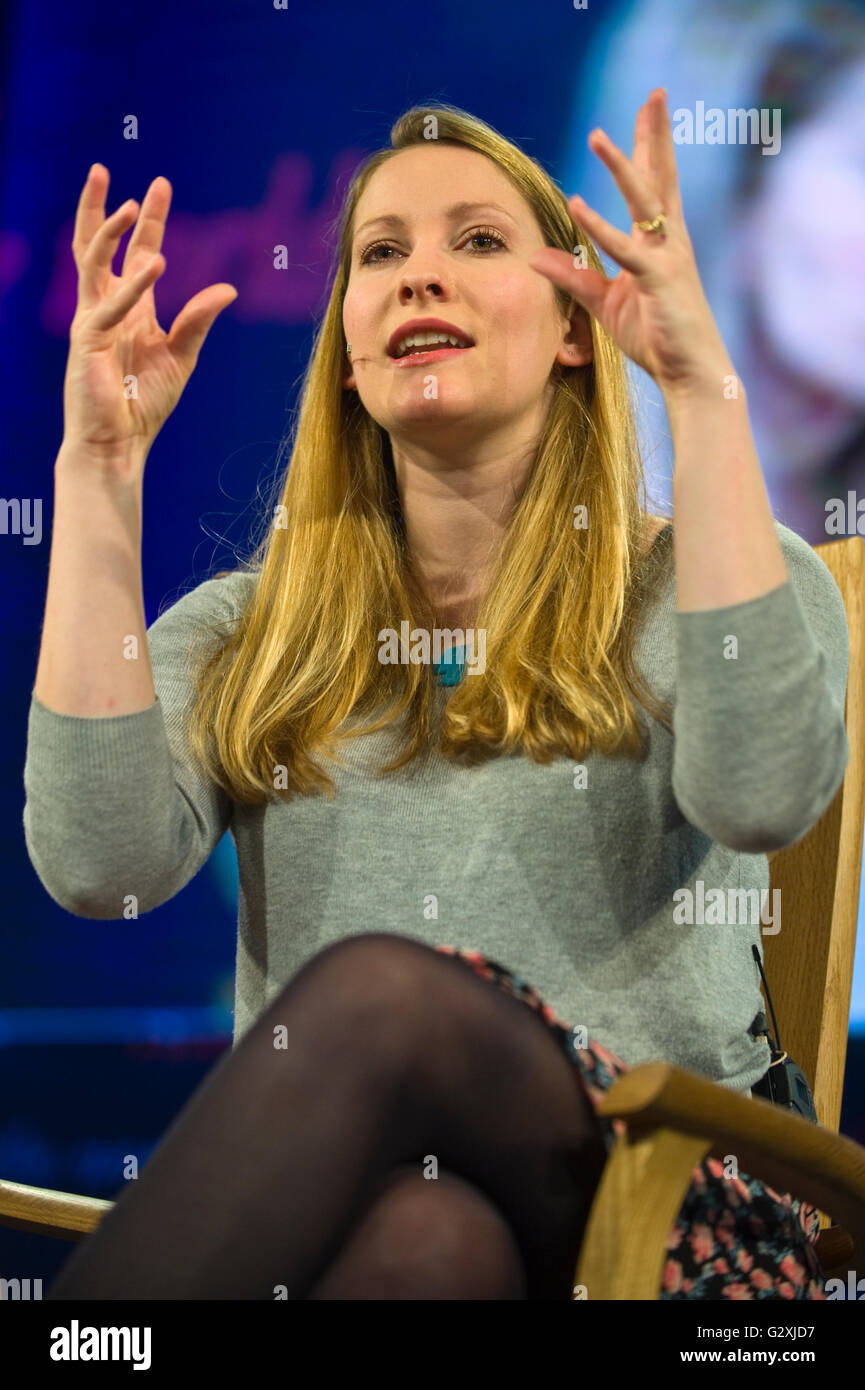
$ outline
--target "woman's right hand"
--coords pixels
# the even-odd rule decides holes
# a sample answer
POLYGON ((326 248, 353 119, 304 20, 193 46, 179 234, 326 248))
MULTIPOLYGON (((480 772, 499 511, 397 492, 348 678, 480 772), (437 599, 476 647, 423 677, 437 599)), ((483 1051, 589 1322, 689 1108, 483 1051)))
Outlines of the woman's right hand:
POLYGON ((105 219, 105 202, 109 180, 108 170, 99 163, 93 165, 79 199, 72 249, 78 272, 78 301, 70 332, 70 348, 64 384, 64 445, 77 455, 89 453, 121 463, 133 460, 143 462, 159 430, 175 406, 196 363, 201 346, 215 318, 238 294, 227 282, 212 285, 194 295, 179 312, 167 335, 156 320, 153 286, 166 267, 160 249, 173 188, 162 175, 152 182, 140 207, 132 198, 105 219), (113 274, 111 264, 121 238, 133 223, 137 223, 129 240, 120 277, 113 274))

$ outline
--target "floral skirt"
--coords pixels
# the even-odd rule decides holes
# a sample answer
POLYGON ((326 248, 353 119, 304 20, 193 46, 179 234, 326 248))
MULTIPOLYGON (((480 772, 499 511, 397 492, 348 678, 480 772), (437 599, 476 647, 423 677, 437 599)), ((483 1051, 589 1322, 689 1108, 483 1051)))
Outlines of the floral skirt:
MULTIPOLYGON (((754 1299, 825 1300, 824 1276, 813 1245, 819 1232, 819 1214, 813 1206, 743 1174, 736 1178, 725 1178, 721 1162, 709 1157, 693 1169, 691 1184, 668 1239, 660 1300, 747 1300, 754 1299)), ((585 1048, 576 1046, 574 1030, 558 1017, 532 986, 478 951, 441 945, 434 949, 455 957, 479 975, 526 1004, 547 1023, 560 1047, 579 1071, 587 1092, 596 1107, 617 1078, 630 1069, 620 1058, 590 1038, 585 1048)), ((608 1152, 626 1128, 624 1121, 599 1117, 608 1152)))

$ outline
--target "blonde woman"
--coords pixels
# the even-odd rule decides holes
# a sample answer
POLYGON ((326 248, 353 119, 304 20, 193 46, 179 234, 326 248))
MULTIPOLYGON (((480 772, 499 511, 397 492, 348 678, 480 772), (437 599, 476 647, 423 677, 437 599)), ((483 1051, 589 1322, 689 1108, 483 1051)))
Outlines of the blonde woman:
MULTIPOLYGON (((540 165, 479 119, 445 104, 411 109, 355 176, 345 200, 333 286, 303 386, 289 460, 258 548, 239 568, 198 585, 145 630, 139 550, 143 464, 233 287, 215 284, 194 297, 165 335, 155 320, 153 293, 171 186, 158 178, 147 192, 118 278, 110 258, 137 205, 105 218, 107 171, 95 165, 82 194, 74 233, 80 297, 72 328, 45 623, 29 724, 24 821, 29 852, 46 890, 71 913, 121 919, 132 894, 141 919, 188 883, 229 828, 238 852, 240 891, 234 1041, 97 1232, 77 1249, 48 1293, 52 1299, 568 1299, 593 1194, 616 1134, 594 1106, 618 1074, 641 1061, 664 1057, 747 1095, 768 1068, 768 1045, 749 1028, 763 1006, 752 950, 762 926, 703 913, 706 895, 768 886, 767 853, 802 836, 829 804, 844 775, 847 632, 840 593, 808 544, 773 518, 748 428, 746 402, 702 292, 683 220, 664 93, 655 91, 637 117, 633 160, 597 131, 590 144, 618 182, 634 225, 627 235, 562 193, 540 165), (675 525, 647 510, 623 355, 645 369, 663 389, 675 445, 675 525), (608 280, 595 244, 623 267, 608 280)), ((813 1209, 712 1161, 700 1166, 672 1232, 661 1298, 822 1298, 813 1209)))

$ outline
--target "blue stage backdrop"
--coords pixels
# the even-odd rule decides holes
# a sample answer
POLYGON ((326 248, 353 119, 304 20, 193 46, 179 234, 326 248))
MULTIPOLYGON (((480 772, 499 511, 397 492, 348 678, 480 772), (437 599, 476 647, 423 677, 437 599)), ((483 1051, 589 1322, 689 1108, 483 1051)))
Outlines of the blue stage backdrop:
MULTIPOLYGON (((230 0, 124 9, 107 3, 26 5, 17 0, 2 18, 0 281, 0 426, 4 528, 0 538, 3 620, 3 931, 0 968, 0 1177, 106 1196, 120 1187, 122 1155, 145 1156, 230 1038, 236 917, 237 866, 229 837, 179 896, 137 921, 101 922, 72 917, 51 901, 29 864, 21 823, 27 710, 35 674, 49 557, 54 459, 62 436, 62 385, 77 278, 70 248, 76 199, 94 160, 110 170, 109 211, 165 174, 174 187, 156 303, 165 329, 192 293, 216 281, 234 283, 240 296, 216 321, 188 387, 153 448, 146 470, 143 562, 148 623, 172 599, 236 559, 259 520, 327 287, 335 218, 348 177, 406 107, 443 99, 480 115, 541 160, 568 193, 581 191, 606 217, 627 228, 627 210, 585 138, 598 123, 630 154, 635 111, 656 84, 667 87, 670 111, 688 113, 693 135, 678 150, 685 211, 709 297, 746 387, 775 514, 815 545, 826 539, 825 502, 835 494, 865 496, 865 350, 860 324, 865 276, 860 237, 865 213, 865 13, 860 5, 758 2, 706 8, 698 0, 474 5, 454 0, 398 11, 331 0, 324 7, 230 0), (781 125, 746 143, 705 139, 706 111, 739 107, 779 111, 781 125)), ((865 1142, 862 1089, 865 965, 859 952, 843 1129, 865 1142)), ((647 472, 656 499, 669 501, 669 440, 658 398, 640 373, 647 472)), ((25 1238, 0 1231, 0 1260, 16 1239, 20 1274, 46 1275, 65 1250, 32 1254, 25 1238)))

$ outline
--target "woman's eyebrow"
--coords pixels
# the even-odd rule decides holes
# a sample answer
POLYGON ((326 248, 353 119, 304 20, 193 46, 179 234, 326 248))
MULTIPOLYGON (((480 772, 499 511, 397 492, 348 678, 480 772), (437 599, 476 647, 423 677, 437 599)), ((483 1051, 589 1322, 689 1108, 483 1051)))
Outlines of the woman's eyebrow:
MULTIPOLYGON (((515 218, 502 206, 494 202, 470 202, 462 201, 452 206, 445 214, 449 220, 455 220, 467 214, 483 211, 493 211, 508 218, 514 226, 518 226, 515 218)), ((356 230, 353 241, 366 229, 377 224, 404 227, 405 223, 403 218, 395 214, 387 214, 367 220, 356 230)))

